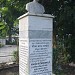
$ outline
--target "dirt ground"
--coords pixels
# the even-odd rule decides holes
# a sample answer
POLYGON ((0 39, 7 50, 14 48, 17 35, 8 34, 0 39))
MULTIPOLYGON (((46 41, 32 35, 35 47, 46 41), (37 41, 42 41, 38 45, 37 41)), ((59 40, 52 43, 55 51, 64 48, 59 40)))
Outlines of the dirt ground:
POLYGON ((75 66, 67 65, 63 65, 62 67, 65 74, 66 75, 75 75, 75 66))

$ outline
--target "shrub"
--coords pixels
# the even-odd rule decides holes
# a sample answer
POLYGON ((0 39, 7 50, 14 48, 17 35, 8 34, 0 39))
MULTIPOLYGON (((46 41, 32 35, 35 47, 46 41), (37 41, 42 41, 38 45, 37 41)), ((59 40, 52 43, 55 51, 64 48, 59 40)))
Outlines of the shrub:
POLYGON ((15 60, 18 65, 19 61, 19 51, 17 50, 18 51, 14 51, 13 54, 15 60))

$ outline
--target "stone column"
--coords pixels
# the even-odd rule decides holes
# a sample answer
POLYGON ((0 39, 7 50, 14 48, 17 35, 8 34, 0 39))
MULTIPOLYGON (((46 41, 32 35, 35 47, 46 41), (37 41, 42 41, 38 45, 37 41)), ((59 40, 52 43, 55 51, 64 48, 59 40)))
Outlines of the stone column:
POLYGON ((53 24, 53 16, 46 14, 31 14, 27 13, 23 15, 18 18, 19 20, 19 74, 22 75, 52 75, 52 40, 53 24))

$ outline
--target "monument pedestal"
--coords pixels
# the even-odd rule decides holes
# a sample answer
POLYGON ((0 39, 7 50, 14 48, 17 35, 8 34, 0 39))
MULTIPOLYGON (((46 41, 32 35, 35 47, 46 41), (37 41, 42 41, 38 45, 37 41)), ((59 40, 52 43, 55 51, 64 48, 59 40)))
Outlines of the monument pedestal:
POLYGON ((25 14, 19 17, 19 74, 22 75, 52 75, 52 40, 53 24, 53 16, 45 14, 32 14, 26 13, 28 14, 25 14))

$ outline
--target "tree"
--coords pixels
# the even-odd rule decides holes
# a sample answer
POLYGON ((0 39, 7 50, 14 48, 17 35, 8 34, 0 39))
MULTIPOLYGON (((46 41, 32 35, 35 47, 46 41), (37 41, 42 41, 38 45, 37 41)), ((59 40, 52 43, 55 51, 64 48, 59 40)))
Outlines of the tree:
MULTIPOLYGON (((74 36, 75 32, 75 13, 74 15, 75 11, 75 1, 73 0, 39 0, 39 2, 43 5, 44 5, 46 13, 45 11, 46 14, 51 14, 55 16, 54 21, 54 27, 53 25, 54 31, 53 29, 54 39, 53 37, 54 41, 54 46, 55 48, 61 50, 60 53, 61 51, 63 58, 65 53, 66 57, 69 53, 71 57, 71 61, 75 61, 74 58, 75 60, 75 45, 74 47, 75 41, 75 34, 74 36), (60 45, 58 46, 59 41, 63 46, 64 47, 63 49, 61 48, 59 49, 60 45)), ((2 19, 1 23, 3 22, 7 24, 5 25, 3 23, 3 26, 5 26, 4 28, 8 29, 7 33, 9 36, 9 40, 11 43, 11 35, 13 34, 13 30, 16 30, 14 26, 14 23, 15 21, 18 17, 28 11, 25 10, 26 3, 30 2, 28 1, 33 1, 31 0, 1 0, 0 3, 0 12, 2 12, 2 19)), ((1 29, 2 27, 2 26, 0 27, 1 29)))
POLYGON ((7 24, 4 22, 0 22, 0 37, 5 37, 6 36, 6 32, 7 30, 5 25, 7 24))
POLYGON ((13 31, 12 29, 14 29, 14 22, 21 14, 25 13, 25 5, 27 2, 27 0, 23 1, 25 0, 1 0, 0 3, 0 11, 2 14, 2 19, 3 17, 2 21, 3 21, 8 24, 7 25, 6 27, 8 27, 7 30, 8 28, 7 34, 9 37, 9 42, 11 42, 11 38, 13 31), (25 3, 25 4, 24 5, 24 3, 25 3))
POLYGON ((46 13, 51 14, 55 16, 54 21, 54 27, 53 25, 54 29, 54 34, 53 32, 54 36, 54 39, 53 37, 54 41, 54 46, 56 49, 60 49, 57 51, 61 53, 58 54, 62 54, 62 57, 64 57, 64 53, 66 55, 64 59, 67 57, 69 61, 71 61, 75 62, 75 45, 74 47, 75 43, 75 34, 74 36, 75 32, 75 13, 74 15, 75 11, 75 1, 73 0, 40 0, 40 1, 44 6, 46 10, 46 13), (59 48, 60 46, 59 44, 58 46, 59 41, 61 45, 62 44, 61 46, 63 46, 63 48, 59 48))
MULTIPOLYGON (((63 1, 57 1, 57 4, 55 4, 59 6, 57 7, 56 5, 55 7, 59 8, 56 10, 56 8, 54 10, 56 11, 51 12, 53 11, 50 12, 54 13, 55 17, 56 15, 55 20, 54 25, 55 23, 54 30, 54 35, 56 40, 55 41, 63 43, 66 53, 63 54, 63 55, 67 53, 67 54, 66 58, 69 54, 70 56, 69 62, 70 61, 71 61, 75 62, 75 56, 74 58, 75 54, 75 46, 74 48, 75 40, 75 34, 74 36, 75 32, 75 28, 74 30, 75 26, 75 21, 73 20, 75 20, 74 16, 75 18, 74 12, 75 14, 75 2, 72 0, 67 0, 63 1), (57 37, 58 35, 59 39, 57 41, 57 37)), ((62 50, 62 49, 63 48, 59 49, 62 50)), ((64 52, 64 49, 63 50, 64 52)))

